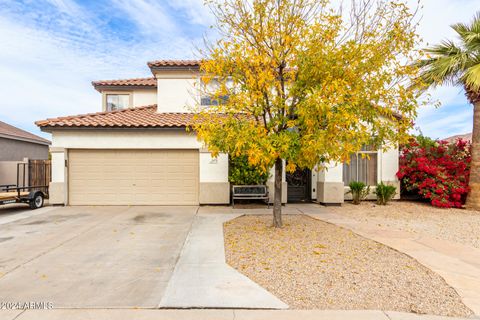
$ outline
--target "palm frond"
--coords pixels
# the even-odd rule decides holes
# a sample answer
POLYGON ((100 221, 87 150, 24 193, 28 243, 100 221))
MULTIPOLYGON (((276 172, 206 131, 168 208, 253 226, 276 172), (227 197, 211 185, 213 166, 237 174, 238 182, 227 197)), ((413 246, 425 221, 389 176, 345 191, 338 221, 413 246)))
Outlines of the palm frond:
POLYGON ((478 33, 476 34, 480 33, 480 11, 478 11, 475 15, 472 21, 470 29, 471 29, 471 32, 478 33))
POLYGON ((457 33, 462 41, 462 45, 467 49, 473 52, 480 52, 480 11, 475 14, 475 16, 470 24, 460 23, 455 24, 451 26, 457 33))
POLYGON ((423 82, 431 86, 434 86, 446 84, 457 84, 458 78, 463 76, 464 73, 469 60, 468 53, 464 50, 456 45, 451 41, 444 41, 440 44, 432 47, 425 50, 426 53, 432 56, 427 59, 417 62, 415 65, 421 69, 421 73, 420 77, 423 82))
POLYGON ((465 40, 465 38, 470 32, 471 34, 470 26, 464 23, 457 23, 452 25, 451 24, 451 28, 459 35, 461 39, 465 40))
POLYGON ((480 90, 480 59, 478 59, 476 64, 474 64, 467 69, 463 77, 463 81, 467 87, 469 87, 471 90, 476 91, 480 90))
POLYGON ((443 56, 453 56, 463 52, 463 49, 457 46, 456 46, 454 42, 450 40, 443 40, 440 44, 436 45, 433 46, 424 50, 426 52, 434 55, 443 56))
POLYGON ((446 84, 459 85, 463 85, 475 91, 480 90, 480 11, 475 14, 473 20, 469 23, 457 23, 451 26, 454 31, 458 34, 460 42, 457 44, 450 40, 444 40, 439 44, 424 50, 428 54, 428 59, 421 60, 415 64, 420 70, 420 79, 426 84, 430 86, 434 86, 446 84))

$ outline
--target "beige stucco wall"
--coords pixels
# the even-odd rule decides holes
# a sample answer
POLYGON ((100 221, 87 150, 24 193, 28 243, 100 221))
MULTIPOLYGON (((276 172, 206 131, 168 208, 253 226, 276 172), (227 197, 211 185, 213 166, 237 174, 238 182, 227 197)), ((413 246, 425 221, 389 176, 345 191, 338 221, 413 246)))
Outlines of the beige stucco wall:
POLYGON ((67 150, 62 147, 58 147, 50 146, 51 162, 51 167, 52 173, 51 180, 49 187, 49 203, 53 205, 64 204, 67 198, 66 181, 68 180, 67 176, 68 172, 65 166, 65 161, 67 158, 67 150))
POLYGON ((183 130, 170 129, 162 130, 119 130, 108 129, 104 130, 57 130, 52 133, 52 147, 72 148, 95 149, 113 149, 117 148, 126 149, 201 149, 201 143, 197 141, 196 136, 183 130))
POLYGON ((230 203, 230 182, 200 182, 199 188, 199 204, 226 204, 230 203))
POLYGON ((317 181, 313 180, 312 183, 312 188, 315 188, 316 190, 315 200, 320 203, 327 204, 339 204, 343 203, 345 195, 344 195, 343 172, 343 165, 339 163, 332 162, 324 165, 324 169, 317 172, 317 181))
POLYGON ((318 181, 316 184, 316 201, 323 204, 339 204, 343 203, 345 198, 344 191, 344 182, 329 182, 321 181, 323 182, 318 181))
POLYGON ((224 154, 220 154, 217 158, 213 158, 208 150, 202 149, 200 151, 200 165, 203 169, 200 173, 200 181, 213 183, 220 182, 224 182, 228 181, 228 155, 224 154))
POLYGON ((156 74, 157 80, 157 90, 158 112, 191 112, 194 107, 200 102, 199 86, 200 79, 199 81, 198 73, 195 73, 188 71, 179 72, 165 72, 156 74))
POLYGON ((64 166, 66 157, 65 150, 64 148, 58 148, 52 147, 50 150, 51 154, 52 172, 52 182, 63 182, 64 180, 65 170, 64 166))
POLYGON ((145 106, 155 104, 157 104, 157 92, 156 88, 151 88, 153 89, 137 89, 133 90, 133 100, 132 98, 133 107, 145 106))
POLYGON ((343 165, 340 163, 330 162, 332 163, 325 164, 324 167, 326 169, 318 171, 318 181, 321 182, 343 182, 343 165))
POLYGON ((230 184, 228 181, 228 155, 222 154, 215 158, 213 158, 208 150, 202 148, 199 155, 200 159, 200 181, 199 200, 200 204, 228 204, 230 201, 230 184))
POLYGON ((51 182, 49 185, 49 204, 54 205, 61 205, 65 204, 66 200, 66 196, 65 195, 66 191, 65 186, 66 188, 66 183, 62 182, 51 182))

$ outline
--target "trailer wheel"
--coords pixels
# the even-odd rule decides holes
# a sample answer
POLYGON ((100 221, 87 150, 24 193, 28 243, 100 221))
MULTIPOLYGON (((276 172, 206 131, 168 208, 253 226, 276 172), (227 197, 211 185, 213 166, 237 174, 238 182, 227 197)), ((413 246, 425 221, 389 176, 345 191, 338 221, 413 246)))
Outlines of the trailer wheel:
POLYGON ((41 193, 37 193, 32 200, 30 200, 29 204, 31 209, 37 209, 43 207, 44 203, 44 198, 42 194, 41 193))

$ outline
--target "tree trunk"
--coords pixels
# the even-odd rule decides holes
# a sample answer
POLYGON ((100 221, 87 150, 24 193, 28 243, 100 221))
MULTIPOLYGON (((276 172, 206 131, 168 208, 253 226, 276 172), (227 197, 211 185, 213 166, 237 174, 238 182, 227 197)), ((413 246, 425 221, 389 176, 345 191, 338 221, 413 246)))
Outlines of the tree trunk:
POLYGON ((273 216, 273 226, 277 228, 282 227, 282 218, 281 214, 282 206, 282 176, 283 166, 282 159, 278 158, 275 162, 274 171, 275 172, 274 179, 274 193, 273 216))
POLYGON ((476 101, 474 104, 474 116, 473 120, 472 143, 472 159, 471 163, 469 183, 470 191, 467 198, 466 204, 467 208, 478 210, 480 210, 480 101, 476 101))

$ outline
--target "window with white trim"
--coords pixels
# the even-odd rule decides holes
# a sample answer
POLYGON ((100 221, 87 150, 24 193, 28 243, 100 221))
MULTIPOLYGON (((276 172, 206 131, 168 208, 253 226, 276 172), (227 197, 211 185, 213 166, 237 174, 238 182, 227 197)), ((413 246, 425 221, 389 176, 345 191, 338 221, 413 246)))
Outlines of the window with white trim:
POLYGON ((365 183, 366 185, 373 186, 377 184, 377 180, 378 152, 373 147, 369 146, 364 146, 362 150, 351 155, 350 162, 349 164, 345 162, 343 165, 343 179, 344 185, 348 186, 351 181, 359 181, 365 183))
POLYGON ((129 108, 130 104, 130 95, 128 94, 106 94, 106 111, 112 111, 129 108))

